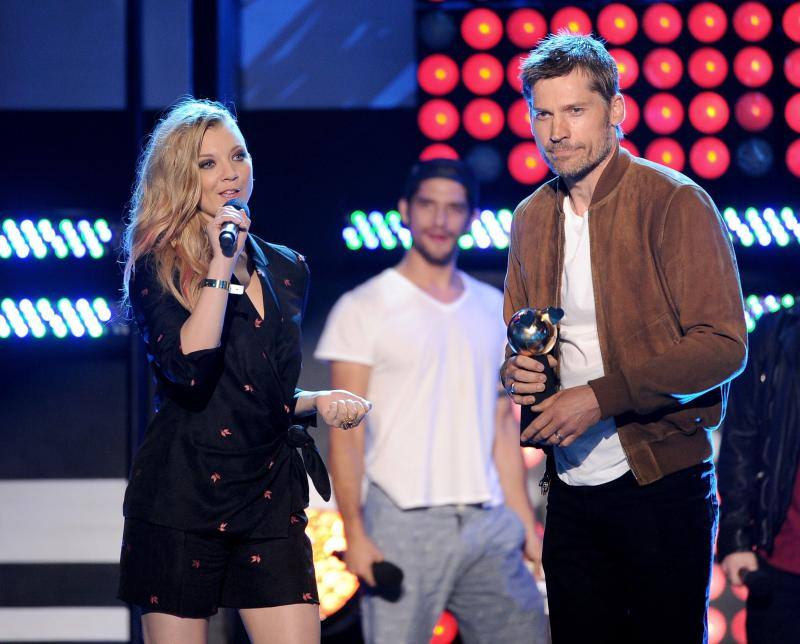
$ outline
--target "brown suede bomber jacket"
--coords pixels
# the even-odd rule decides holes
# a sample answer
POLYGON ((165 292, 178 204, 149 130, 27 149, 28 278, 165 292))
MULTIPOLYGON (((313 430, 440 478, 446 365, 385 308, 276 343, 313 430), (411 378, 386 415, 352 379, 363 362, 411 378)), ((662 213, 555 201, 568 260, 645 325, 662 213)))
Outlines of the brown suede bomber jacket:
MULTIPOLYGON (((632 155, 618 147, 598 182, 589 209, 590 248, 597 326, 605 376, 587 383, 592 387, 604 418, 615 417, 620 440, 631 469, 639 484, 651 483, 668 474, 709 459, 712 453, 710 431, 717 428, 723 420, 730 380, 743 370, 747 353, 747 333, 736 261, 726 228, 715 205, 705 191, 684 175, 632 155)), ((545 184, 518 205, 513 219, 505 288, 504 317, 507 322, 518 309, 559 306, 564 252, 564 185, 557 177, 545 184)))

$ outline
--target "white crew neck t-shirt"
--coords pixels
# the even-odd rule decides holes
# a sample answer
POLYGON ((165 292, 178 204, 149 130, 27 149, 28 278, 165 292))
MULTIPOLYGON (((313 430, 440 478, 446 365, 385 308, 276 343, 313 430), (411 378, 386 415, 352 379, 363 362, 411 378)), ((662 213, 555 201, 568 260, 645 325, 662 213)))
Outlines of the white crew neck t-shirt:
POLYGON ((496 506, 504 501, 493 457, 499 367, 503 359, 505 332, 502 315, 503 295, 496 289, 460 272, 465 291, 453 303, 441 303, 393 269, 388 269, 342 296, 331 311, 314 356, 319 360, 353 362, 371 366, 367 397, 375 405, 366 419, 365 468, 367 478, 382 489, 402 509, 452 504, 481 503, 496 506))
MULTIPOLYGON (((561 292, 561 306, 565 313, 559 327, 560 378, 562 389, 585 385, 590 381, 605 375, 597 330, 590 250, 589 211, 582 216, 575 215, 568 198, 564 198, 565 223, 565 250, 561 292)), ((630 470, 617 433, 614 418, 598 421, 571 445, 565 448, 555 447, 554 454, 559 478, 567 484, 579 486, 599 485, 613 480, 630 470)))

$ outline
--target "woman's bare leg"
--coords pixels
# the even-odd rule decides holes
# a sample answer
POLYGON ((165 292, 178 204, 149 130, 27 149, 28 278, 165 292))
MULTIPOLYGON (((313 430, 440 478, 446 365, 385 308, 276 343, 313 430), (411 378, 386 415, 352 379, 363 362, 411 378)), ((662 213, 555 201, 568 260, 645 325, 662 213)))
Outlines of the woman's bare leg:
POLYGON ((142 627, 145 644, 205 644, 207 640, 208 620, 204 619, 183 618, 164 613, 148 613, 142 616, 142 627))
POLYGON ((320 640, 320 621, 318 604, 292 604, 283 606, 251 609, 240 609, 239 613, 252 643, 257 644, 318 644, 320 640))

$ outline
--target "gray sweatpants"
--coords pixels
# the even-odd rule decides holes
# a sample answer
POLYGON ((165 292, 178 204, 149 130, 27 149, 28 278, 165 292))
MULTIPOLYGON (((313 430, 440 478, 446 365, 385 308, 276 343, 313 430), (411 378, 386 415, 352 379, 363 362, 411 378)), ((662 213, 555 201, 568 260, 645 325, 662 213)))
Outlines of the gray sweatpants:
POLYGON ((386 560, 397 564, 405 574, 400 599, 392 601, 368 592, 364 593, 361 604, 364 635, 367 644, 428 644, 439 615, 446 608, 457 618, 461 638, 466 644, 523 643, 543 644, 548 641, 548 628, 542 600, 533 578, 523 563, 524 527, 514 512, 506 507, 442 506, 401 511, 376 485, 370 485, 364 508, 365 527, 370 537, 383 552, 386 560))

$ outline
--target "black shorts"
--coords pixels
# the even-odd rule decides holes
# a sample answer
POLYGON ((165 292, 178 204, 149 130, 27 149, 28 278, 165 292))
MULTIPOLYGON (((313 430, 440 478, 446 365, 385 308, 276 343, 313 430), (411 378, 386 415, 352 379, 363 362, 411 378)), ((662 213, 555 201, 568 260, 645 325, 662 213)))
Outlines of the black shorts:
POLYGON ((301 603, 319 604, 310 540, 305 534, 307 519, 304 512, 294 513, 287 537, 258 540, 235 538, 228 535, 200 535, 133 519, 125 519, 120 569, 119 599, 139 606, 143 613, 160 612, 188 618, 207 618, 216 613, 218 607, 245 608, 269 607, 301 603))

